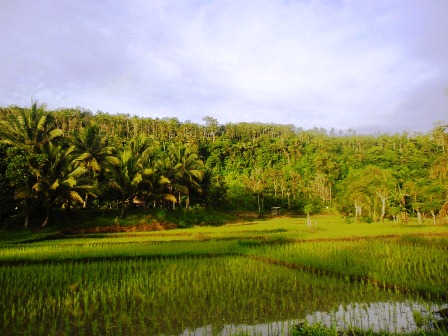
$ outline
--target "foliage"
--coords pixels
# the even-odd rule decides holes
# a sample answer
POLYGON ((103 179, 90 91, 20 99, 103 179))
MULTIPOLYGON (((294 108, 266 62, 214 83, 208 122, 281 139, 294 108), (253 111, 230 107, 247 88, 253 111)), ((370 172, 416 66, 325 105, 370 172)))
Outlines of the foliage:
MULTIPOLYGON (((94 114, 82 109, 64 109, 49 111, 34 102, 30 108, 11 107, 1 108, 0 123, 0 142, 9 146, 8 151, 18 153, 17 159, 11 154, 1 169, 11 172, 2 178, 1 183, 11 186, 11 194, 3 196, 9 199, 14 196, 8 207, 15 205, 27 219, 33 210, 44 211, 48 208, 48 193, 36 192, 37 175, 31 172, 39 160, 45 161, 46 148, 73 148, 65 166, 82 167, 87 170, 82 177, 89 177, 101 193, 80 192, 81 201, 70 206, 105 209, 120 207, 123 217, 126 210, 137 204, 142 212, 157 209, 201 207, 229 211, 254 211, 261 215, 269 212, 272 207, 280 207, 285 213, 318 213, 323 209, 337 209, 342 215, 357 220, 382 221, 392 217, 396 223, 405 223, 412 217, 424 220, 431 217, 433 224, 441 224, 448 214, 448 186, 446 176, 448 142, 446 125, 437 126, 430 134, 398 134, 358 135, 352 130, 336 132, 317 128, 306 130, 290 125, 243 123, 221 125, 211 116, 204 117, 205 126, 172 118, 143 118, 122 114, 111 115, 100 111, 94 114)), ((67 202, 59 201, 51 205, 57 208, 66 207, 67 202)))
POLYGON ((0 225, 7 225, 7 220, 14 212, 15 208, 17 205, 14 199, 14 189, 9 186, 12 184, 11 177, 7 175, 7 169, 11 162, 11 158, 7 154, 8 146, 4 144, 0 143, 0 225))
POLYGON ((336 334, 336 331, 326 327, 320 323, 318 323, 310 325, 310 324, 306 322, 303 322, 296 325, 292 326, 290 331, 292 336, 332 336, 336 334))

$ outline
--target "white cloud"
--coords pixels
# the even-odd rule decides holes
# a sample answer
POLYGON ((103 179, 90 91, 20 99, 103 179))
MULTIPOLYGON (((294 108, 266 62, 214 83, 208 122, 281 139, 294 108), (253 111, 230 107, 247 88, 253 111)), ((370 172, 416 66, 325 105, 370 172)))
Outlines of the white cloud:
POLYGON ((0 6, 0 37, 10 48, 0 56, 0 89, 3 93, 0 104, 28 104, 31 96, 52 107, 73 106, 157 117, 175 117, 200 122, 203 116, 212 115, 221 122, 253 121, 291 123, 304 128, 319 127, 371 131, 428 130, 434 121, 447 117, 448 98, 441 93, 448 84, 447 46, 442 38, 448 26, 443 14, 448 8, 444 0, 414 1, 279 1, 113 1, 106 5, 91 1, 61 2, 23 0, 0 6))

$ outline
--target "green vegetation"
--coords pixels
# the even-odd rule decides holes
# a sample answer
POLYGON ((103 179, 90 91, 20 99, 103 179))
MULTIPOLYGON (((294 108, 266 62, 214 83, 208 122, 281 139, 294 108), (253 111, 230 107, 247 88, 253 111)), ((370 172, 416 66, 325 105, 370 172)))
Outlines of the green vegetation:
MULTIPOLYGON (((58 210, 69 212, 73 209, 113 210, 121 220, 137 209, 141 213, 158 213, 172 221, 170 210, 234 212, 255 212, 262 218, 274 207, 280 208, 280 213, 308 215, 310 227, 312 215, 330 211, 340 213, 349 222, 373 222, 391 219, 398 223, 416 219, 420 223, 442 224, 446 218, 448 207, 447 199, 448 143, 447 125, 436 126, 430 134, 358 135, 354 131, 340 132, 317 129, 307 130, 291 125, 244 123, 220 125, 213 117, 205 117, 202 125, 170 119, 143 118, 74 109, 46 110, 34 102, 30 108, 10 107, 0 109, 0 221, 3 226, 54 226, 59 222, 52 213, 58 210)), ((182 217, 177 216, 173 222, 180 227, 224 223, 218 218, 196 218, 193 211, 182 217)))
POLYGON ((217 226, 198 226, 194 228, 136 232, 61 234, 54 239, 18 244, 4 240, 0 252, 0 273, 2 334, 49 335, 69 334, 112 335, 135 334, 168 334, 172 335, 202 333, 210 334, 247 335, 262 333, 271 335, 286 334, 296 335, 333 334, 358 335, 388 335, 395 333, 445 335, 443 320, 435 313, 445 307, 448 296, 447 260, 448 240, 446 226, 419 225, 417 221, 405 225, 387 221, 371 224, 366 223, 350 224, 337 216, 313 216, 313 228, 307 227, 307 218, 277 218, 217 226), (407 327, 402 330, 393 324, 394 318, 407 327))
MULTIPOLYGON (((291 336, 332 336, 336 335, 355 336, 385 336, 390 335, 390 333, 384 332, 380 332, 368 331, 356 329, 345 332, 338 332, 336 328, 332 327, 328 327, 320 323, 312 324, 306 323, 308 322, 304 322, 299 324, 291 326, 290 332, 291 336)), ((439 330, 437 331, 421 331, 417 332, 409 333, 409 335, 424 335, 428 336, 439 335, 443 334, 443 332, 439 330)))
POLYGON ((264 334, 319 335, 383 335, 393 333, 446 335, 448 241, 446 228, 448 209, 448 125, 436 126, 430 134, 358 135, 352 131, 335 133, 320 129, 306 130, 290 125, 242 123, 221 125, 213 117, 205 117, 202 125, 170 119, 142 118, 73 109, 48 111, 34 102, 30 108, 10 107, 0 110, 0 334, 51 335, 217 334, 232 335, 264 334))
POLYGON ((332 278, 318 277, 298 271, 291 271, 271 264, 261 263, 240 257, 218 257, 214 258, 183 258, 150 260, 102 261, 83 263, 59 263, 3 267, 1 278, 4 294, 2 301, 3 321, 2 334, 9 331, 13 334, 23 332, 27 334, 57 334, 61 331, 70 334, 82 333, 99 335, 146 334, 154 335, 163 334, 177 335, 187 328, 190 332, 211 324, 215 334, 220 332, 223 324, 252 325, 268 320, 286 320, 306 315, 307 311, 335 309, 341 303, 348 304, 361 295, 368 301, 376 301, 388 299, 404 300, 400 295, 389 295, 377 289, 359 285, 349 285, 345 281, 332 278), (324 303, 312 299, 327 290, 331 292, 324 303))

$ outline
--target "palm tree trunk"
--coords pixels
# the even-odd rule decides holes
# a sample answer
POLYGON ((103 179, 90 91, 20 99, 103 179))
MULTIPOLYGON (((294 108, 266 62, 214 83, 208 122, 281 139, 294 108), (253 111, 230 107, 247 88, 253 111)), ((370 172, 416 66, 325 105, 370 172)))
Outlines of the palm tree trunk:
POLYGON ((67 214, 71 212, 71 203, 72 202, 68 201, 65 208, 65 211, 67 214))
POLYGON ((382 197, 381 200, 382 205, 381 212, 380 221, 383 222, 385 217, 386 211, 386 198, 382 197))
POLYGON ((124 216, 126 204, 126 199, 124 199, 122 200, 122 204, 120 218, 123 218, 124 216))
POLYGON ((87 206, 88 198, 89 194, 87 193, 84 200, 83 205, 84 210, 87 206))
POLYGON ((27 208, 25 211, 25 218, 24 227, 27 228, 29 224, 29 211, 27 208))
POLYGON ((41 228, 45 228, 47 225, 49 220, 51 209, 51 207, 47 207, 46 210, 46 217, 44 221, 41 226, 41 228))
POLYGON ((189 209, 190 199, 189 195, 187 195, 186 206, 187 211, 189 209))
POLYGON ((431 213, 433 220, 433 225, 436 225, 436 216, 434 211, 432 210, 431 209, 431 213))
POLYGON ((422 224, 422 216, 420 210, 417 210, 417 212, 418 224, 422 224))

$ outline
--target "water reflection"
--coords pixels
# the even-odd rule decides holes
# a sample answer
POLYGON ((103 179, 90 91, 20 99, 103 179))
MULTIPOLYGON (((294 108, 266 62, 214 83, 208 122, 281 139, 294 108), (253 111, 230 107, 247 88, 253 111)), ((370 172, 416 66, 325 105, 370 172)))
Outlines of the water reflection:
POLYGON ((186 329, 179 335, 183 336, 196 335, 194 336, 216 335, 228 336, 233 335, 261 335, 265 336, 280 335, 287 335, 291 327, 301 322, 306 321, 310 324, 321 323, 329 327, 335 326, 339 330, 345 330, 356 329, 369 330, 377 332, 406 333, 422 330, 429 330, 434 327, 434 321, 441 320, 434 312, 443 309, 448 308, 448 304, 424 303, 409 301, 401 302, 385 302, 353 303, 346 305, 340 305, 337 310, 329 312, 318 311, 307 314, 304 319, 295 319, 250 325, 240 324, 227 324, 219 326, 218 331, 216 326, 210 325, 192 330, 186 329))
POLYGON ((424 304, 410 301, 404 302, 386 302, 362 303, 353 303, 346 306, 340 305, 337 311, 331 312, 316 312, 307 316, 306 319, 309 323, 321 322, 327 326, 336 325, 338 329, 346 330, 352 328, 359 328, 365 330, 393 332, 395 333, 416 331, 422 328, 429 328, 436 317, 433 312, 447 307, 447 304, 442 305, 431 303, 424 304))

